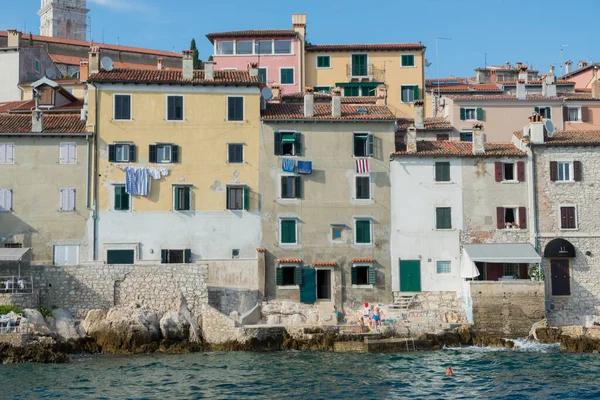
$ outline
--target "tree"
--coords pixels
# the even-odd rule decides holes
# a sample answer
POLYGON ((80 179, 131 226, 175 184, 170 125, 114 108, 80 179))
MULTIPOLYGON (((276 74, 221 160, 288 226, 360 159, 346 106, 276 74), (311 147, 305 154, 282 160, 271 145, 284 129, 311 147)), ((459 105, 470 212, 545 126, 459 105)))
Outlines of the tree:
POLYGON ((34 44, 31 32, 30 31, 29 40, 29 46, 33 46, 34 44))
POLYGON ((213 55, 210 55, 208 59, 208 61, 213 61, 213 55))
POLYGON ((192 39, 190 47, 191 48, 189 49, 194 51, 193 56, 193 68, 196 69, 202 69, 202 63, 200 59, 199 58, 198 52, 195 40, 196 39, 192 39))

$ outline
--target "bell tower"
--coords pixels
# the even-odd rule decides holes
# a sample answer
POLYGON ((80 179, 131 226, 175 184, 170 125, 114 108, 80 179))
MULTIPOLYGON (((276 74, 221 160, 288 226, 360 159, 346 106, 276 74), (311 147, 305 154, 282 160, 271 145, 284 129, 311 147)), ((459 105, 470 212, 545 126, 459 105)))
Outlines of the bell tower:
POLYGON ((40 16, 40 35, 46 36, 80 40, 86 40, 87 21, 86 16, 89 10, 86 7, 86 0, 41 0, 41 7, 37 14, 40 16))

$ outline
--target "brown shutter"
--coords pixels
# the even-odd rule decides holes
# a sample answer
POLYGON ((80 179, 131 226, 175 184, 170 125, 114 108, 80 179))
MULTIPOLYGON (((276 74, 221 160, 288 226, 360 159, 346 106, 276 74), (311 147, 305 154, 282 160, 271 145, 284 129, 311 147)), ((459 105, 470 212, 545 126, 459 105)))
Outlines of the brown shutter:
POLYGON ((567 208, 565 207, 561 207, 560 210, 561 220, 560 227, 564 229, 565 228, 567 228, 567 208))
POLYGON ((581 109, 581 118, 582 122, 588 122, 588 107, 584 106, 582 106, 581 109))
POLYGON ((497 207, 496 212, 497 210, 497 228, 499 229, 503 229, 505 228, 504 215, 504 208, 502 207, 497 207))
POLYGON ((503 163, 501 162, 495 162, 495 181, 497 182, 501 182, 503 177, 502 169, 503 165, 503 163))
POLYGON ((525 180, 525 175, 524 162, 520 161, 518 162, 517 163, 517 180, 520 182, 524 182, 525 180))
POLYGON ((525 229, 527 228, 526 209, 525 207, 519 207, 518 210, 518 220, 519 228, 521 229, 525 229))
POLYGON ((568 121, 568 107, 564 106, 563 107, 563 123, 567 123, 568 121))
POLYGON ((550 164, 550 180, 554 182, 557 181, 557 162, 555 161, 551 161, 550 164))
POLYGON ((581 161, 574 161, 573 164, 574 180, 577 181, 581 181, 582 165, 581 161))

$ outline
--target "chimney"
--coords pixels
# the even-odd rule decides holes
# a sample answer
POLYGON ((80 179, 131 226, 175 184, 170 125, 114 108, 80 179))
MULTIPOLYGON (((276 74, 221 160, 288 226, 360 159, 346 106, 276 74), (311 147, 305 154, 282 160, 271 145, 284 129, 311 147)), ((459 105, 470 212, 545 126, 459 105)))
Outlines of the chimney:
POLYGON ((90 48, 88 62, 89 60, 89 64, 88 66, 89 70, 88 74, 90 75, 98 73, 100 70, 100 51, 98 46, 92 46, 90 48))
POLYGON ((249 62, 247 65, 247 69, 250 77, 258 77, 258 72, 259 74, 258 67, 258 63, 253 62, 249 62))
POLYGON ((528 126, 530 142, 536 144, 544 143, 545 140, 544 135, 544 126, 541 115, 537 113, 533 113, 529 118, 529 126, 528 126))
MULTIPOLYGON (((193 62, 193 50, 183 50, 182 53, 183 55, 182 62, 183 80, 192 80, 194 75, 193 62)), ((208 73, 205 65, 205 79, 208 80, 208 73)))
POLYGON ((294 31, 296 31, 300 37, 303 42, 304 42, 306 34, 306 25, 307 15, 305 14, 293 14, 292 17, 292 23, 294 31))
POLYGON ((483 124, 479 123, 475 123, 472 127, 472 152, 474 155, 485 154, 484 139, 484 129, 483 124))
POLYGON ((281 93, 280 84, 276 82, 274 82, 271 86, 272 93, 272 97, 271 101, 277 103, 281 101, 281 93))
POLYGON ((526 98, 526 92, 525 81, 521 79, 518 79, 516 86, 516 96, 518 100, 525 100, 526 98))
POLYGON ((387 88, 386 86, 382 84, 383 85, 378 85, 376 88, 376 105, 386 105, 387 101, 387 88))
POLYGON ((80 71, 79 69, 80 79, 79 77, 80 82, 86 82, 89 77, 89 61, 87 60, 80 60, 80 71))
POLYGON ((162 70, 163 68, 163 59, 162 57, 158 57, 157 60, 157 70, 162 70))
POLYGON ((600 98, 600 82, 596 76, 596 79, 592 82, 591 89, 592 97, 595 98, 600 98))
POLYGON ((207 61, 205 62, 204 63, 204 71, 205 77, 204 79, 208 81, 213 81, 214 79, 214 70, 215 62, 213 61, 207 61))
POLYGON ((519 69, 518 78, 520 80, 524 80, 526 84, 528 81, 528 72, 527 74, 528 67, 526 66, 521 66, 517 69, 519 69))
POLYGON ((568 74, 572 72, 572 62, 571 60, 567 60, 565 63, 565 73, 568 74))
POLYGON ((424 129, 424 101, 422 100, 415 100, 413 104, 414 104, 414 126, 418 129, 424 129))
POLYGON ((310 87, 306 87, 304 91, 304 117, 307 118, 312 118, 314 115, 314 89, 310 87))
POLYGON ((20 41, 22 33, 15 29, 9 29, 8 32, 8 40, 7 45, 8 47, 12 47, 19 48, 20 46, 20 41))
POLYGON ((332 89, 332 98, 331 96, 332 102, 331 106, 332 112, 332 117, 341 117, 341 89, 337 87, 336 87, 332 89))
POLYGON ((584 68, 588 66, 588 62, 584 61, 579 61, 577 66, 578 68, 579 69, 584 68))
POLYGON ((409 153, 417 153, 417 128, 413 125, 412 125, 407 128, 406 139, 406 151, 409 153))
POLYGON ((550 67, 550 73, 546 75, 544 80, 542 84, 542 93, 544 96, 555 97, 557 94, 556 81, 556 77, 554 74, 554 67, 552 64, 550 67))
POLYGON ((516 64, 517 71, 518 70, 520 70, 522 66, 522 62, 521 61, 517 61, 516 64))
POLYGON ((511 66, 510 62, 506 61, 508 62, 505 62, 504 68, 507 69, 507 70, 511 68, 511 66))

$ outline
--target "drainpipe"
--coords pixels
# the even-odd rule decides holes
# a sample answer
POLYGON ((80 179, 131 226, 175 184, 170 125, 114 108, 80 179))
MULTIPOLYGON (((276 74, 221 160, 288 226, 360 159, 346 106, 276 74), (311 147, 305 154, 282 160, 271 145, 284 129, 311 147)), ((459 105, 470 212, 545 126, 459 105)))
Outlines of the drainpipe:
POLYGON ((90 152, 91 149, 90 144, 90 139, 89 135, 87 136, 86 136, 87 158, 88 162, 87 163, 87 170, 86 174, 87 178, 86 202, 86 208, 90 209, 90 198, 91 198, 90 194, 91 178, 90 173, 91 175, 91 166, 92 160, 90 152))
POLYGON ((94 164, 93 173, 93 201, 92 208, 93 230, 93 261, 97 261, 98 257, 98 247, 97 243, 98 239, 98 223, 97 219, 98 195, 98 150, 97 152, 98 144, 98 131, 99 97, 99 91, 97 86, 93 83, 91 84, 95 89, 95 113, 94 130, 93 153, 93 160, 94 164))

